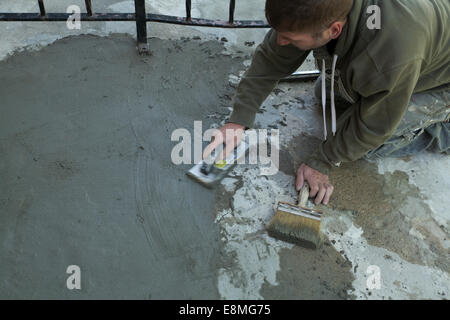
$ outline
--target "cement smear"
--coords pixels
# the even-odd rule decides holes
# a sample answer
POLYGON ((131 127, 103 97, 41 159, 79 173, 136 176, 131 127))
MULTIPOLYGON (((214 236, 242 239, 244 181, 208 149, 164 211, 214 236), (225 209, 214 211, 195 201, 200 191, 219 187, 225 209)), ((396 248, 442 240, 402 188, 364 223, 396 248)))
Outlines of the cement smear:
POLYGON ((269 237, 264 228, 272 218, 278 201, 295 202, 297 197, 294 187, 295 180, 294 171, 320 141, 310 134, 312 126, 304 125, 306 120, 316 114, 312 100, 295 100, 297 94, 310 90, 310 84, 297 89, 289 95, 289 90, 284 91, 279 88, 266 100, 257 119, 257 126, 266 126, 260 123, 268 122, 267 126, 280 129, 280 170, 276 175, 268 176, 260 175, 260 169, 257 165, 239 166, 231 173, 231 178, 223 181, 217 195, 216 204, 218 212, 216 222, 220 225, 224 246, 222 254, 226 262, 219 272, 218 286, 222 297, 228 299, 344 299, 353 297, 348 293, 354 278, 351 272, 351 263, 341 257, 339 252, 327 240, 324 247, 317 251, 300 248, 269 237), (277 103, 284 97, 291 100, 277 103), (300 110, 304 117, 296 114, 300 110), (283 126, 284 122, 292 124, 283 126))
POLYGON ((261 176, 259 166, 239 165, 214 192, 188 180, 184 173, 191 165, 174 165, 169 157, 176 142, 169 140, 174 129, 184 128, 193 133, 194 120, 203 120, 203 129, 219 126, 231 112, 232 98, 240 78, 249 64, 250 56, 244 53, 229 53, 223 43, 185 38, 178 40, 148 39, 152 56, 140 57, 135 53, 135 41, 130 36, 114 35, 107 38, 84 36, 64 38, 41 50, 16 53, 0 63, 0 92, 3 114, 0 120, 0 255, 0 297, 5 298, 167 298, 206 299, 210 298, 363 299, 447 298, 449 294, 449 200, 445 193, 448 184, 449 158, 425 153, 412 159, 386 159, 373 163, 358 161, 332 171, 329 177, 336 188, 328 207, 318 206, 325 213, 322 227, 327 240, 322 250, 310 251, 268 237, 263 227, 272 218, 277 201, 295 202, 297 196, 294 187, 296 169, 318 145, 322 136, 321 110, 313 96, 313 83, 280 84, 265 101, 256 117, 255 127, 280 129, 280 171, 272 176, 261 176), (67 267, 74 264, 81 267, 82 291, 71 291, 66 288, 67 267), (371 288, 368 283, 373 265, 380 269, 381 288, 371 288))
POLYGON ((299 86, 280 84, 263 104, 256 120, 256 127, 280 128, 280 172, 274 176, 266 177, 260 175, 257 167, 241 167, 234 170, 232 179, 223 181, 223 189, 216 203, 220 203, 217 222, 221 225, 222 239, 225 245, 223 255, 228 261, 222 269, 219 278, 219 290, 223 298, 344 299, 441 299, 449 296, 448 213, 445 196, 439 188, 445 187, 448 158, 426 153, 409 162, 399 159, 385 159, 375 163, 360 161, 345 164, 340 168, 331 171, 330 178, 335 187, 335 191, 328 206, 318 206, 324 213, 322 229, 327 239, 322 250, 312 251, 297 247, 269 238, 263 228, 272 216, 279 200, 295 203, 296 195, 293 189, 296 169, 321 142, 321 109, 312 96, 312 83, 299 86), (379 287, 371 285, 373 269, 379 271, 379 287), (439 170, 429 171, 430 164, 439 170))
POLYGON ((134 41, 130 36, 116 35, 109 38, 93 36, 78 36, 61 39, 39 51, 23 51, 0 62, 0 91, 2 110, 0 122, 0 258, 2 265, 0 272, 0 297, 5 298, 184 298, 219 298, 216 282, 220 248, 219 229, 214 222, 213 207, 214 193, 190 181, 184 174, 190 165, 175 166, 171 161, 171 150, 175 143, 170 140, 172 131, 183 127, 193 132, 194 120, 202 120, 206 128, 222 113, 229 113, 229 97, 232 93, 227 77, 241 67, 242 61, 220 54, 225 48, 218 42, 148 40, 153 55, 143 58, 136 54, 134 41), (77 265, 81 268, 82 290, 69 291, 66 287, 68 265, 77 265))
POLYGON ((439 224, 432 216, 430 208, 424 201, 427 197, 422 195, 418 187, 410 183, 407 173, 398 170, 379 176, 377 166, 364 161, 358 161, 354 163, 345 165, 338 170, 334 170, 330 177, 335 182, 336 191, 331 206, 338 210, 347 210, 352 211, 355 218, 355 223, 365 230, 363 235, 371 245, 383 247, 396 253, 404 259, 412 263, 433 266, 448 272, 450 268, 450 259, 448 255, 449 243, 446 237, 444 226, 439 224), (422 231, 424 241, 415 241, 417 229, 422 231))

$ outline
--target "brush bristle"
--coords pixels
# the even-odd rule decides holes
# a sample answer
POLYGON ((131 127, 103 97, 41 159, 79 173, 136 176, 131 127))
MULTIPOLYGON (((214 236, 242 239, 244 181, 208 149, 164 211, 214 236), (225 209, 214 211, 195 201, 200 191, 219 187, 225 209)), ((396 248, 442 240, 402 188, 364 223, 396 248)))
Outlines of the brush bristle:
POLYGON ((320 221, 313 219, 278 210, 267 227, 268 234, 273 237, 285 241, 297 244, 309 248, 317 248, 321 246, 322 242, 322 237, 320 231, 320 221))

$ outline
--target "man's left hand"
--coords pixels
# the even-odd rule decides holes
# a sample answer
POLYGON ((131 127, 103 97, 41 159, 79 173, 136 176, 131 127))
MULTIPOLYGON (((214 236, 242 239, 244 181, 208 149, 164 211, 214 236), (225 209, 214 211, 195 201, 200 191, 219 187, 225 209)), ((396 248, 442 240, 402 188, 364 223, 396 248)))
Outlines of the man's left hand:
POLYGON ((308 166, 304 163, 302 163, 297 172, 296 188, 298 192, 303 185, 305 178, 309 184, 310 188, 310 192, 309 197, 315 197, 315 201, 314 201, 316 205, 322 203, 327 205, 334 188, 329 182, 328 176, 308 166))

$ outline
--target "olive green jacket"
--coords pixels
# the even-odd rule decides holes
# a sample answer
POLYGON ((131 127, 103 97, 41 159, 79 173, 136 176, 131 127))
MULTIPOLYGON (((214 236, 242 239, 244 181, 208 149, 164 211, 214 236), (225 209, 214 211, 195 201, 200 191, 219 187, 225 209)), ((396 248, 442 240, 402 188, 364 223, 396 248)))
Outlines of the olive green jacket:
MULTIPOLYGON (((343 162, 354 161, 381 145, 392 136, 406 111, 412 93, 420 92, 450 83, 450 0, 354 0, 353 6, 341 34, 338 38, 333 52, 328 52, 327 46, 312 50, 320 70, 324 58, 327 74, 330 70, 334 54, 338 56, 336 67, 335 80, 341 89, 339 93, 352 103, 338 118, 336 135, 328 134, 327 140, 323 141, 316 153, 305 162, 310 166, 324 173, 328 173, 328 169, 343 162), (366 23, 374 13, 367 8, 372 5, 380 7, 381 29, 370 29, 366 23)), ((233 112, 227 122, 237 123, 249 128, 253 127, 255 116, 261 105, 280 80, 297 70, 311 51, 303 51, 291 45, 281 46, 277 44, 277 31, 270 29, 262 43, 256 48, 251 65, 244 75, 238 86, 234 100, 233 112)))

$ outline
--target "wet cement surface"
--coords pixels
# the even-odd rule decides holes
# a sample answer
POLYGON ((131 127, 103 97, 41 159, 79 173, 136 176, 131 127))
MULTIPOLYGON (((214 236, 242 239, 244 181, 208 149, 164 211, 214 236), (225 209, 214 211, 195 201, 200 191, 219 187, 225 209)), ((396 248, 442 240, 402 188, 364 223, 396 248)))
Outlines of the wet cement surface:
POLYGON ((149 40, 152 56, 140 57, 135 53, 135 41, 129 36, 117 35, 112 37, 82 36, 65 38, 39 51, 21 52, 0 63, 0 92, 2 111, 0 122, 0 258, 0 297, 5 298, 203 298, 218 298, 216 269, 220 262, 218 228, 214 223, 213 208, 214 192, 201 187, 186 178, 185 171, 189 166, 172 164, 170 156, 174 142, 169 141, 172 130, 185 128, 192 132, 194 120, 203 120, 206 127, 213 122, 208 116, 220 113, 230 92, 228 76, 241 61, 221 54, 222 44, 215 42, 149 40), (79 265, 82 276, 82 291, 72 292, 65 287, 68 265, 79 265))
MULTIPOLYGON (((347 293, 351 288, 351 284, 354 278, 350 271, 352 267, 351 262, 339 253, 332 245, 328 239, 325 239, 323 246, 317 250, 313 250, 296 246, 291 249, 284 249, 280 250, 280 272, 276 275, 280 286, 272 286, 265 284, 261 291, 264 296, 280 299, 350 299, 353 297, 347 293)), ((295 173, 299 166, 315 149, 321 141, 313 136, 306 134, 302 134, 291 139, 290 145, 281 152, 280 159, 280 170, 295 179, 295 173)))
MULTIPOLYGON (((382 247, 396 253, 409 263, 433 266, 447 273, 450 269, 450 257, 445 243, 447 239, 445 232, 448 227, 433 220, 431 210, 427 204, 422 201, 427 199, 416 185, 410 183, 408 173, 398 170, 392 173, 379 174, 378 167, 375 163, 361 160, 348 163, 344 163, 338 168, 333 168, 330 172, 329 177, 333 184, 335 190, 328 206, 319 205, 322 210, 330 212, 351 212, 355 224, 361 227, 366 231, 362 235, 370 245, 382 247), (410 230, 417 226, 426 236, 427 247, 416 241, 410 230), (413 217, 420 217, 414 221, 413 217)), ((303 134, 291 140, 291 144, 287 149, 288 155, 285 163, 291 164, 285 173, 293 172, 309 153, 313 151, 321 141, 313 136, 303 134)), ((416 170, 411 169, 413 175, 416 170)), ((408 161, 410 157, 403 158, 408 161)))
POLYGON ((296 196, 293 187, 295 170, 301 162, 316 147, 320 140, 312 136, 305 134, 292 138, 289 146, 280 151, 280 172, 274 176, 262 177, 257 175, 251 165, 236 169, 237 173, 217 189, 215 207, 218 214, 217 223, 221 225, 222 239, 225 243, 222 253, 224 263, 219 278, 219 287, 226 298, 235 297, 245 299, 350 299, 355 298, 350 292, 354 278, 351 271, 352 263, 334 247, 327 238, 320 249, 314 250, 290 245, 268 236, 265 227, 274 214, 274 209, 278 200, 292 199, 288 202, 294 203, 296 196))
POLYGON ((438 223, 431 218, 431 211, 428 205, 422 202, 427 197, 422 195, 418 187, 410 183, 408 175, 401 171, 380 175, 375 165, 364 161, 357 161, 351 164, 345 164, 338 170, 334 170, 330 176, 333 180, 337 190, 330 205, 334 210, 350 210, 355 218, 355 223, 364 229, 363 237, 373 246, 383 247, 398 254, 404 260, 414 264, 433 266, 445 272, 450 272, 450 259, 449 252, 444 243, 446 241, 445 226, 438 223), (418 227, 424 235, 426 246, 415 240, 414 235, 409 231, 418 227), (407 219, 421 216, 419 219, 407 219))
POLYGON ((447 206, 437 186, 446 186, 449 161, 442 157, 425 155, 416 159, 391 160, 375 163, 362 161, 346 164, 329 174, 335 190, 328 206, 319 206, 324 213, 322 227, 326 240, 323 248, 314 252, 267 237, 264 228, 273 215, 277 201, 295 202, 294 171, 321 141, 321 111, 313 94, 313 83, 279 85, 263 104, 255 122, 256 128, 280 128, 280 171, 272 176, 261 176, 257 166, 247 165, 237 166, 216 190, 208 190, 188 179, 184 173, 191 165, 173 165, 170 156, 175 142, 169 138, 174 129, 184 128, 193 133, 194 121, 203 120, 203 130, 221 123, 228 114, 239 77, 249 64, 250 56, 237 52, 229 55, 221 42, 185 38, 177 40, 148 39, 153 55, 145 57, 136 56, 134 40, 130 36, 116 35, 105 38, 87 35, 65 38, 39 50, 19 52, 0 62, 0 94, 3 114, 0 120, 0 226, 0 298, 70 298, 205 299, 352 299, 445 298, 449 296, 449 224, 447 206), (366 287, 367 267, 375 264, 382 269, 383 287, 377 291, 366 287), (66 287, 68 265, 78 265, 81 269, 81 290, 70 291, 66 287))
POLYGON ((279 299, 414 299, 420 298, 444 299, 449 295, 448 220, 440 218, 449 212, 436 208, 435 201, 427 202, 429 197, 434 198, 439 188, 434 186, 445 185, 445 168, 448 159, 439 155, 425 154, 418 157, 405 169, 402 164, 411 159, 387 159, 379 163, 360 161, 345 164, 330 172, 330 180, 336 188, 328 206, 317 206, 325 213, 321 228, 326 238, 325 245, 320 250, 312 251, 296 246, 291 246, 267 236, 263 228, 273 216, 277 201, 295 203, 297 196, 293 189, 296 169, 321 142, 321 108, 312 96, 313 83, 306 83, 298 86, 280 84, 264 103, 256 120, 256 126, 280 129, 281 144, 280 151, 280 170, 275 176, 263 177, 252 166, 236 169, 229 180, 223 182, 224 188, 216 202, 219 217, 216 221, 221 225, 222 238, 225 242, 223 256, 228 258, 228 262, 219 274, 219 288, 225 297, 279 299), (377 290, 368 286, 370 271, 374 267, 380 270, 381 287, 377 290), (427 164, 432 160, 436 168, 427 172, 427 164))

